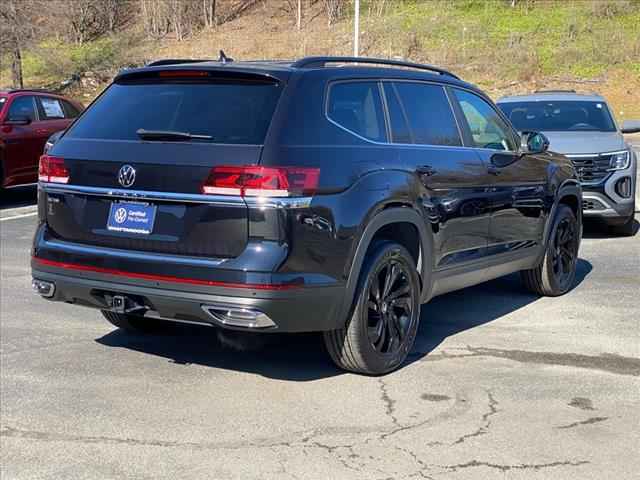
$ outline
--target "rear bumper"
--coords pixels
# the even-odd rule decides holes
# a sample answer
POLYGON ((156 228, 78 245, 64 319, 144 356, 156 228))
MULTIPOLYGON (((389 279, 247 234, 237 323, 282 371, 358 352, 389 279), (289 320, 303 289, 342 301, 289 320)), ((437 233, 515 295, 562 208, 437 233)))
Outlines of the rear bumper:
POLYGON ((250 329, 225 324, 207 312, 208 307, 225 307, 263 313, 273 322, 274 326, 254 329, 261 331, 297 332, 322 331, 338 328, 336 311, 340 307, 344 290, 342 286, 329 286, 303 287, 287 290, 260 290, 228 288, 224 287, 180 286, 168 282, 138 279, 129 279, 125 283, 109 274, 82 272, 81 276, 67 272, 60 268, 44 266, 32 260, 32 275, 34 279, 50 282, 55 285, 54 294, 46 300, 64 302, 104 310, 112 310, 111 297, 118 295, 133 299, 148 309, 147 315, 156 316, 166 319, 210 324, 232 329, 250 329))
POLYGON ((278 272, 278 267, 286 256, 285 246, 275 242, 259 241, 249 246, 243 255, 234 259, 196 258, 90 246, 52 238, 47 232, 47 226, 43 222, 36 232, 33 245, 32 274, 33 279, 55 283, 54 293, 48 300, 65 302, 100 309, 113 309, 113 296, 122 296, 144 306, 149 313, 162 318, 216 324, 228 328, 238 328, 218 321, 207 311, 209 306, 220 306, 263 313, 270 319, 269 328, 259 328, 264 331, 273 330, 287 332, 322 331, 338 328, 342 324, 339 312, 344 300, 345 284, 327 275, 316 273, 278 272))

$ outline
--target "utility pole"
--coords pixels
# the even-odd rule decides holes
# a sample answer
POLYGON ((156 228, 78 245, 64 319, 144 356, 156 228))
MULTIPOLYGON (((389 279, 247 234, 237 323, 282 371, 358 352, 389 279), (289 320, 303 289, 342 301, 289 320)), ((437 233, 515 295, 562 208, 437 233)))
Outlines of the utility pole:
POLYGON ((359 27, 360 5, 360 0, 355 0, 354 28, 354 57, 359 57, 359 27))

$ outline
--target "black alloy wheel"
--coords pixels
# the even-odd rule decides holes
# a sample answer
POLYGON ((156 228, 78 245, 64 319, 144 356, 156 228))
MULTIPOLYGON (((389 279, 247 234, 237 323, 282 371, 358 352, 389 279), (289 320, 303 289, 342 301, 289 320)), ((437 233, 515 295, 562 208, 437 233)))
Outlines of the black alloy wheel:
POLYGON ((559 285, 563 288, 571 281, 575 275, 575 271, 577 258, 576 223, 567 218, 563 218, 561 222, 557 226, 553 240, 552 261, 553 272, 559 285))
POLYGON ((410 276, 405 265, 391 258, 387 261, 379 265, 378 271, 373 274, 368 290, 369 296, 367 305, 368 325, 368 336, 372 347, 382 354, 394 354, 398 350, 409 333, 414 317, 412 313, 413 307, 411 296, 410 276))
POLYGON ((404 246, 390 241, 381 241, 371 246, 360 274, 352 312, 343 328, 324 333, 325 344, 330 355, 336 364, 345 370, 372 375, 378 375, 387 373, 399 367, 405 360, 415 340, 420 317, 420 300, 421 286, 415 260, 404 246))
POLYGON ((551 231, 542 260, 535 268, 520 272, 523 282, 527 289, 536 294, 546 296, 559 296, 569 291, 574 285, 577 266, 581 232, 580 227, 575 215, 569 206, 560 203, 551 226, 551 231))

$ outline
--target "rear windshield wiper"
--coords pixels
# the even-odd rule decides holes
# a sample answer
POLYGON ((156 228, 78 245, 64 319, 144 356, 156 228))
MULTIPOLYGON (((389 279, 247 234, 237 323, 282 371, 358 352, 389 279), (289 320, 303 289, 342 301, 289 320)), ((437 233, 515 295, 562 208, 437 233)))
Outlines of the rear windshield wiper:
POLYGON ((211 140, 214 137, 207 135, 203 135, 193 134, 186 132, 163 130, 151 130, 139 129, 135 132, 142 140, 176 140, 174 141, 197 139, 211 140))

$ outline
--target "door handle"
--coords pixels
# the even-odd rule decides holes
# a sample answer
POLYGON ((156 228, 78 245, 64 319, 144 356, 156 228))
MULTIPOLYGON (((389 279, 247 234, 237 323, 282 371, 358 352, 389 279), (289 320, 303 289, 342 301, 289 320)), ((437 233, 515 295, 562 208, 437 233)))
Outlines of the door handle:
POLYGON ((488 168, 488 173, 497 176, 501 174, 501 169, 497 167, 494 165, 489 165, 488 168))
POLYGON ((429 165, 421 165, 423 166, 419 166, 416 168, 416 172, 420 175, 429 176, 431 176, 437 173, 435 169, 433 169, 433 167, 429 165))

